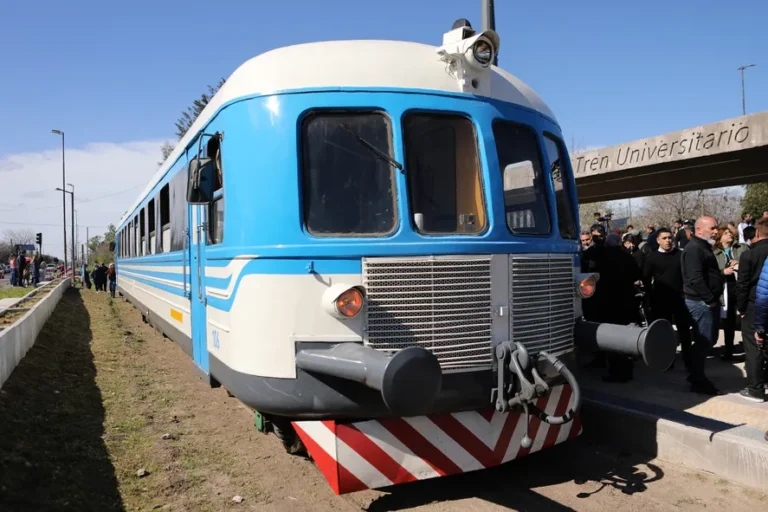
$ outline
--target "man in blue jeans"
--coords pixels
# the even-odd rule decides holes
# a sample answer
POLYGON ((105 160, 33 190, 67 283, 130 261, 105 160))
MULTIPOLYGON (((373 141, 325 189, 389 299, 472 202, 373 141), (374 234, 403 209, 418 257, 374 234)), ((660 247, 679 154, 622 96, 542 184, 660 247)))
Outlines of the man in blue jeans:
POLYGON ((719 391, 705 375, 706 360, 711 349, 717 342, 719 331, 720 309, 720 297, 723 292, 724 280, 713 251, 717 229, 717 222, 713 217, 703 216, 696 220, 694 227, 694 235, 686 246, 682 254, 683 291, 687 308, 692 318, 694 339, 694 344, 692 348, 689 380, 692 392, 710 395, 719 395, 719 391))

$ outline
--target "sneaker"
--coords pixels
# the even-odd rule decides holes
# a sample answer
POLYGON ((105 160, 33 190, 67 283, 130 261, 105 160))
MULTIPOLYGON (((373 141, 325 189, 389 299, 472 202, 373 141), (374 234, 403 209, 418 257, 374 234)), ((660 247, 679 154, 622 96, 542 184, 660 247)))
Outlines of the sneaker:
POLYGON ((762 393, 759 397, 747 388, 741 390, 739 394, 743 399, 757 403, 761 403, 765 402, 765 397, 762 393))

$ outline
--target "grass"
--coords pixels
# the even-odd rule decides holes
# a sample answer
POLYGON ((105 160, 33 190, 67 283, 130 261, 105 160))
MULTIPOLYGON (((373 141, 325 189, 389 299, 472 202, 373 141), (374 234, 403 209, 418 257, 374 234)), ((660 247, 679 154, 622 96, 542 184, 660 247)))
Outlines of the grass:
POLYGON ((18 287, 11 287, 10 286, 6 287, 0 288, 0 299, 11 298, 19 298, 24 296, 32 291, 32 288, 18 287))

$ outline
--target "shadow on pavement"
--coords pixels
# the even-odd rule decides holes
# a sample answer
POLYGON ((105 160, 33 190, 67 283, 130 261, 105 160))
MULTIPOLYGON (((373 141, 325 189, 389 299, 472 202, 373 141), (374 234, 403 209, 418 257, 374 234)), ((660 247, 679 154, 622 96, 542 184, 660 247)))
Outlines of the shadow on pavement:
POLYGON ((68 289, 32 347, 0 391, 0 511, 58 510, 97 511, 123 510, 118 484, 102 435, 105 412, 100 391, 95 382, 96 371, 90 346, 92 338, 89 315, 77 290, 68 289))
POLYGON ((644 492, 649 484, 661 480, 664 476, 662 469, 649 463, 650 457, 625 453, 621 454, 594 445, 587 439, 579 438, 495 468, 458 475, 413 483, 382 490, 391 493, 374 501, 366 510, 373 512, 400 510, 424 505, 437 501, 456 501, 473 498, 518 511, 554 512, 580 510, 594 496, 610 486, 628 495, 644 492), (566 494, 583 501, 584 505, 574 508, 564 505, 537 492, 537 488, 551 486, 573 481, 574 486, 565 490, 566 494))

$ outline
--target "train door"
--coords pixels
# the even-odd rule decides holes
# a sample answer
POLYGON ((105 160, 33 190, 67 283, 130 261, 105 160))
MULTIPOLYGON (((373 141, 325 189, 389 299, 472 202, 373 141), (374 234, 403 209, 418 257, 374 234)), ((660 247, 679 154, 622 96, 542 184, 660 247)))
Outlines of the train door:
POLYGON ((207 373, 209 372, 209 362, 207 344, 207 316, 206 307, 207 303, 205 287, 205 249, 206 239, 204 206, 191 205, 190 229, 191 293, 190 301, 191 305, 192 337, 192 345, 193 359, 198 366, 207 373))
POLYGON ((206 233, 204 224, 206 217, 204 213, 206 200, 205 193, 199 190, 199 177, 204 160, 200 158, 201 148, 201 141, 194 145, 188 151, 188 182, 187 197, 189 204, 189 235, 190 289, 191 334, 192 352, 193 360, 204 373, 209 374, 209 361, 207 345, 207 302, 205 286, 205 257, 206 233))

